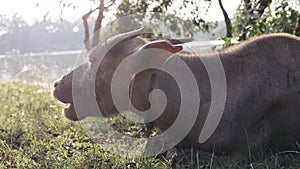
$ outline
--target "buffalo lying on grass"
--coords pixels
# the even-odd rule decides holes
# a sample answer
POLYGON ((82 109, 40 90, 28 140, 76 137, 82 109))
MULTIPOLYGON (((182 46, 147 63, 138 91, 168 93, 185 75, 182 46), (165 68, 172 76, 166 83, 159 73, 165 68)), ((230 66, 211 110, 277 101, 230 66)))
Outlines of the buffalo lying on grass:
MULTIPOLYGON (((103 116, 108 117, 118 114, 111 91, 111 85, 114 73, 123 60, 130 55, 138 56, 141 51, 148 49, 153 49, 151 54, 158 57, 146 61, 137 57, 132 64, 133 68, 144 62, 168 62, 169 56, 180 58, 189 67, 195 78, 200 96, 198 112, 192 127, 177 146, 180 147, 191 146, 208 151, 233 155, 250 149, 254 153, 271 149, 287 149, 294 148, 295 143, 300 140, 300 89, 300 39, 289 34, 275 34, 265 35, 242 43, 236 46, 220 51, 216 54, 211 54, 200 56, 182 50, 182 46, 172 44, 165 40, 160 40, 149 42, 139 36, 142 30, 137 30, 113 37, 97 47, 89 54, 90 63, 81 65, 73 71, 63 77, 60 81, 55 83, 54 95, 60 102, 71 104, 65 111, 65 116, 72 121, 80 120, 88 116, 97 116, 89 103, 93 99, 88 96, 95 94, 95 99, 103 116), (208 62, 216 57, 220 58, 226 77, 226 100, 223 113, 217 127, 209 138, 204 143, 199 143, 199 137, 207 118, 210 107, 215 100, 211 96, 212 85, 207 71, 203 61, 208 62), (86 100, 85 104, 81 104, 79 108, 75 108, 73 93, 79 93, 82 98, 86 100), (73 78, 75 71, 78 78, 73 78), (94 74, 95 80, 91 78, 94 74), (75 82, 77 87, 73 86, 75 82)), ((154 89, 161 89, 165 94, 167 102, 163 113, 151 122, 160 132, 166 131, 174 122, 178 115, 181 100, 180 87, 169 74, 158 69, 150 68, 135 74, 130 81, 130 97, 132 105, 138 110, 145 111, 150 108, 149 94, 154 89)), ((181 126, 186 126, 189 122, 183 122, 181 126)), ((179 134, 174 131, 174 135, 179 134)))

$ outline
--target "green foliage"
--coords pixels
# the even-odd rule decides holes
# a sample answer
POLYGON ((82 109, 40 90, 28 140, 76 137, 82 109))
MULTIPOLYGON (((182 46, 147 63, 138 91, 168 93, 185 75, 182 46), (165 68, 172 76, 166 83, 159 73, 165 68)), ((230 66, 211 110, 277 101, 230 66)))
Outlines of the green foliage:
POLYGON ((288 5, 287 1, 284 1, 276 7, 275 11, 276 11, 272 21, 271 27, 273 27, 273 31, 275 32, 279 32, 279 31, 288 33, 300 36, 300 13, 297 11, 288 6, 288 5))
POLYGON ((234 46, 233 45, 231 42, 231 38, 226 37, 221 39, 224 41, 223 48, 226 48, 230 46, 234 46))
POLYGON ((143 22, 148 24, 148 29, 151 29, 151 32, 157 32, 159 28, 163 27, 168 28, 169 36, 193 37, 196 32, 208 32, 212 28, 217 26, 214 22, 208 22, 204 19, 199 16, 204 13, 202 12, 210 6, 210 1, 205 0, 201 1, 191 0, 187 0, 180 2, 178 6, 174 7, 174 1, 170 0, 165 1, 165 0, 138 1, 132 1, 122 0, 120 5, 118 7, 117 18, 119 17, 126 16, 131 14, 141 16, 131 23, 120 23, 119 25, 120 29, 125 30, 129 26, 135 25, 139 25, 143 22))
POLYGON ((282 0, 273 5, 276 7, 272 10, 271 7, 266 8, 264 12, 261 16, 258 15, 259 5, 259 0, 254 0, 251 4, 251 8, 247 11, 245 4, 241 3, 236 15, 235 21, 233 27, 233 32, 236 37, 238 37, 241 41, 243 33, 246 33, 246 39, 251 37, 269 33, 276 33, 283 32, 292 34, 300 36, 300 26, 299 22, 300 20, 300 16, 299 12, 290 7, 287 0, 282 0))

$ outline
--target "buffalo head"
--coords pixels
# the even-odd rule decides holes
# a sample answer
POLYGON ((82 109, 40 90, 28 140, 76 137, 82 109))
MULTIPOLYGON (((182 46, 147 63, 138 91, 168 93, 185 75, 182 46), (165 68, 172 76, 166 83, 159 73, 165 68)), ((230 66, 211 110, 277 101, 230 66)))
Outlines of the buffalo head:
MULTIPOLYGON (((68 105, 64 110, 64 115, 69 119, 75 121, 80 120, 88 116, 97 116, 96 109, 99 109, 104 117, 108 117, 117 114, 118 112, 113 102, 111 91, 111 84, 114 73, 118 66, 127 56, 132 55, 138 56, 138 53, 144 49, 153 48, 159 49, 155 55, 159 55, 164 60, 166 59, 171 55, 182 50, 182 46, 178 45, 173 45, 170 40, 157 40, 149 42, 149 41, 139 36, 143 32, 143 28, 135 31, 120 34, 112 37, 96 47, 88 54, 89 59, 89 63, 87 63, 80 65, 71 72, 63 76, 61 80, 55 82, 53 94, 56 99, 68 105), (78 99, 85 100, 75 106, 74 101, 74 93, 79 96, 78 99), (95 100, 98 106, 97 108, 93 107, 92 104, 95 100), (74 77, 75 73, 77 77, 74 77)), ((141 60, 137 59, 135 64, 140 64, 141 60)), ((183 40, 182 42, 184 43, 191 40, 183 40)), ((177 40, 175 44, 179 44, 177 40)))

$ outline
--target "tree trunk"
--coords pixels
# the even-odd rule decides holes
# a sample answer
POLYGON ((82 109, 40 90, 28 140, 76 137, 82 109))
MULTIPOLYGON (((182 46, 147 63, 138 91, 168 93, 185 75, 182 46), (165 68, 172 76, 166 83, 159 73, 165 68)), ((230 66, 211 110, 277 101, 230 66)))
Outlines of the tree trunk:
POLYGON ((231 38, 232 36, 232 24, 229 17, 228 16, 228 15, 225 9, 224 8, 222 3, 221 0, 219 0, 219 4, 223 14, 225 20, 226 26, 226 31, 227 29, 226 33, 226 37, 227 37, 231 38))
POLYGON ((97 8, 93 10, 91 10, 82 17, 83 21, 84 31, 84 41, 85 47, 88 53, 91 49, 90 37, 89 28, 88 22, 87 20, 89 17, 97 8))
POLYGON ((272 1, 273 0, 260 0, 260 5, 258 13, 259 13, 259 18, 264 12, 264 11, 272 1))
POLYGON ((102 21, 104 17, 103 13, 104 13, 105 8, 104 4, 104 0, 100 0, 99 8, 99 12, 97 18, 95 22, 93 33, 92 44, 92 48, 93 48, 99 44, 100 35, 100 31, 102 23, 102 21))

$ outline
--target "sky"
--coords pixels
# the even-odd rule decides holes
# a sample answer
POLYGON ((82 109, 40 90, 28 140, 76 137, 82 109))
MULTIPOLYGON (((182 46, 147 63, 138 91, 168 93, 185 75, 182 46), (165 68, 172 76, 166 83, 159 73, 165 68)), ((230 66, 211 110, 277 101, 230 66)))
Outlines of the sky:
MULTIPOLYGON (((30 23, 34 23, 43 20, 45 15, 53 20, 59 19, 60 13, 61 12, 59 2, 62 0, 0 0, 0 15, 6 15, 11 17, 16 13, 21 16, 30 23)), ((87 0, 65 0, 65 2, 72 2, 76 7, 75 9, 71 8, 65 9, 62 14, 62 18, 71 21, 73 21, 81 17, 85 13, 96 6, 87 0)), ((205 16, 207 20, 223 20, 223 16, 222 14, 217 0, 213 0, 212 5, 208 12, 207 11, 207 16, 205 16)), ((224 6, 230 17, 232 17, 240 1, 241 0, 223 0, 224 6)))
MULTIPOLYGON (((27 21, 31 23, 34 22, 43 20, 45 15, 49 18, 54 19, 52 20, 59 19, 59 18, 61 10, 60 9, 60 3, 58 3, 62 0, 0 0, 0 14, 5 15, 11 17, 16 13, 22 17, 27 21)), ((63 18, 71 21, 79 18, 83 14, 90 10, 92 6, 91 2, 87 0, 68 0, 68 2, 72 2, 78 6, 76 9, 70 8, 65 9, 62 15, 63 18)))

